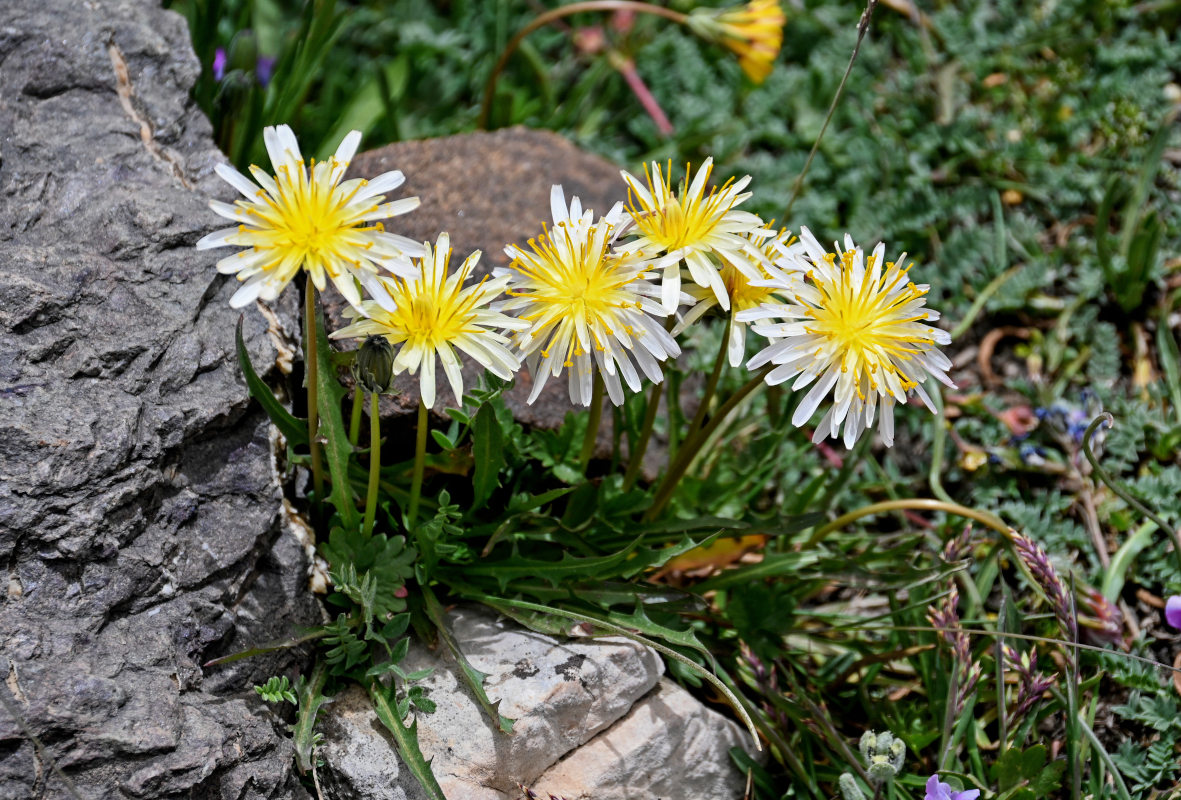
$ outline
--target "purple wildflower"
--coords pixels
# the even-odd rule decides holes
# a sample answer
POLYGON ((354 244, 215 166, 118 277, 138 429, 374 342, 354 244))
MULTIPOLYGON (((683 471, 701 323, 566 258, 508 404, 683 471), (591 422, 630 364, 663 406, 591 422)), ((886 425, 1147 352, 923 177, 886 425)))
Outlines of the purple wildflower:
POLYGON ((1167 599, 1165 610, 1165 617, 1168 624, 1174 628, 1181 629, 1181 595, 1173 595, 1167 599))
POLYGON ((972 524, 968 523, 960 534, 947 540, 942 553, 942 558, 945 562, 950 563, 961 561, 969 555, 973 541, 972 536, 972 524))
POLYGON ((940 782, 937 775, 932 775, 927 782, 925 800, 976 800, 980 794, 980 790, 975 789, 957 792, 953 792, 949 784, 940 782))
POLYGON ((227 60, 227 54, 225 48, 216 48, 212 69, 215 80, 220 81, 224 78, 226 70, 227 60))
POLYGON ((276 58, 269 56, 261 56, 257 58, 256 67, 256 76, 260 85, 265 88, 269 83, 273 74, 276 58))

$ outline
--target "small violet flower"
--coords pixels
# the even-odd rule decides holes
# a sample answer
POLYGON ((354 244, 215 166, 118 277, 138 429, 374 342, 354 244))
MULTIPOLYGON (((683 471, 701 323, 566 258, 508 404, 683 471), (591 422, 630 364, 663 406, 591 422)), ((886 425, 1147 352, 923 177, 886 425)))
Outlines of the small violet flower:
POLYGON ((980 790, 975 789, 957 792, 952 791, 950 785, 939 781, 937 775, 932 775, 926 783, 926 792, 924 800, 976 800, 980 794, 980 790))
POLYGON ((261 86, 266 87, 269 83, 273 74, 276 61, 276 57, 266 56, 259 56, 256 63, 256 76, 261 86))
POLYGON ((1168 598, 1165 608, 1165 617, 1168 624, 1174 628, 1181 629, 1181 595, 1174 595, 1168 598))
POLYGON ((225 48, 217 48, 215 54, 212 66, 213 73, 215 80, 220 81, 224 78, 226 72, 227 58, 227 54, 225 48))

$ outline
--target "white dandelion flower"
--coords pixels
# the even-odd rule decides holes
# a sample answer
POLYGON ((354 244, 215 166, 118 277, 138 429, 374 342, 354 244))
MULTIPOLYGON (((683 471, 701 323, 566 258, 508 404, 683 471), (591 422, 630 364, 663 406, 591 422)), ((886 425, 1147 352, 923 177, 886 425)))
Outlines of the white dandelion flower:
POLYGON ((617 226, 606 217, 592 223, 593 214, 575 197, 567 209, 560 186, 551 195, 555 225, 525 247, 509 246, 504 251, 513 260, 510 267, 495 274, 511 278, 502 310, 515 313, 528 326, 515 340, 535 381, 528 402, 536 399, 549 378, 568 370, 569 395, 574 403, 591 404, 594 374, 599 372, 611 402, 620 406, 624 401, 623 383, 634 393, 641 389, 641 374, 657 384, 664 379, 660 363, 681 351, 660 320, 666 316, 660 302, 661 288, 652 282, 654 262, 634 252, 621 253, 609 246, 617 226))
POLYGON ((645 166, 646 186, 625 170, 621 173, 629 188, 630 214, 634 223, 633 239, 620 247, 622 251, 679 256, 665 263, 662 287, 662 303, 667 314, 675 313, 680 295, 681 276, 679 261, 684 261, 691 279, 699 286, 711 288, 722 310, 729 310, 729 298, 719 270, 722 262, 731 264, 757 278, 753 265, 762 261, 762 255, 750 240, 759 230, 771 235, 757 215, 736 209, 752 195, 743 191, 751 179, 749 175, 735 181, 728 181, 721 188, 711 187, 707 195, 706 189, 712 170, 712 158, 707 158, 691 182, 689 167, 678 193, 673 192, 671 161, 666 176, 657 162, 645 166))
POLYGON ((832 404, 815 430, 814 442, 842 434, 846 447, 851 448, 863 431, 873 427, 875 415, 880 413, 879 432, 887 447, 894 440, 894 406, 913 390, 934 413, 935 406, 921 384, 930 376, 955 389, 947 373, 952 364, 937 346, 950 344, 950 334, 925 323, 937 320, 940 314, 924 305, 929 286, 910 283, 904 254, 895 262, 883 262, 885 245, 879 243, 867 259, 848 235, 832 254, 821 246, 806 227, 800 234, 810 264, 807 273, 786 272, 771 266, 772 279, 756 282, 779 288, 795 297, 793 303, 766 303, 737 315, 746 322, 767 317, 786 321, 754 323, 754 332, 776 339, 748 362, 748 369, 775 364, 764 380, 773 386, 793 378, 794 391, 812 385, 793 413, 792 423, 798 427, 804 425, 831 391, 832 404))
MULTIPOLYGON (((760 284, 758 280, 765 281, 773 277, 762 263, 744 266, 745 272, 726 261, 719 271, 730 302, 728 345, 728 358, 731 366, 739 367, 745 357, 746 345, 747 320, 738 318, 739 312, 758 308, 764 304, 792 300, 788 291, 780 286, 760 284), (748 274, 752 269, 757 274, 757 281, 748 274)), ((785 229, 767 238, 767 231, 746 235, 752 245, 760 249, 769 263, 788 273, 806 271, 803 245, 785 229)), ((711 310, 720 306, 712 288, 693 285, 685 291, 696 302, 684 314, 672 333, 677 336, 711 310)), ((772 321, 765 313, 762 317, 753 318, 755 322, 772 321)))
POLYGON ((448 380, 457 404, 462 402, 463 390, 462 366, 456 351, 462 352, 502 379, 511 380, 521 361, 510 348, 510 339, 501 330, 524 330, 529 325, 488 307, 506 287, 509 278, 484 278, 480 282, 464 286, 480 258, 480 251, 474 251, 454 274, 447 271, 451 252, 448 233, 441 233, 434 248, 424 243, 420 277, 408 278, 380 277, 384 296, 381 300, 365 300, 359 309, 346 309, 345 314, 356 321, 332 334, 330 338, 362 337, 372 335, 383 335, 398 351, 394 361, 394 373, 418 373, 422 402, 429 408, 434 406, 436 395, 436 358, 448 380))
POLYGON ((272 301, 301 269, 307 271, 316 288, 323 291, 328 277, 354 308, 361 304, 357 281, 377 298, 385 292, 377 278, 381 269, 407 278, 416 274, 410 258, 424 255, 422 245, 406 237, 386 232, 380 220, 407 213, 420 205, 417 196, 384 203, 385 195, 405 182, 401 171, 390 171, 370 181, 359 179, 340 182, 360 143, 361 133, 353 130, 344 138, 334 156, 325 162, 305 164, 292 130, 285 125, 264 129, 264 141, 274 169, 273 177, 256 165, 249 168, 253 181, 229 165, 219 164, 215 172, 245 196, 231 204, 211 200, 210 208, 238 225, 214 232, 197 242, 198 250, 235 245, 248 248, 217 262, 218 272, 236 275, 243 284, 229 301, 237 309, 257 300, 272 301))

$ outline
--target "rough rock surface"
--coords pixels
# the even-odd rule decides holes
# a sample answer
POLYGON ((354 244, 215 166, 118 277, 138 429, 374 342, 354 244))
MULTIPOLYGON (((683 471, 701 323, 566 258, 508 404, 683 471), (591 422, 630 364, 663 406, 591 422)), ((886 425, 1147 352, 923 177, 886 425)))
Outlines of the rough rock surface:
MULTIPOLYGON (((0 798, 67 798, 71 791, 49 766, 53 759, 82 797, 305 798, 292 772, 289 740, 249 684, 286 667, 285 657, 251 660, 204 674, 200 664, 215 654, 287 634, 295 623, 319 619, 307 593, 300 547, 280 532, 266 421, 250 407, 234 354, 230 285, 193 243, 217 224, 205 198, 233 193, 211 172, 222 157, 212 144, 209 124, 188 99, 199 69, 182 18, 146 0, 6 0, 0 20, 0 544, 7 590, 0 609, 0 798), (27 732, 43 742, 47 758, 36 752, 27 732)), ((261 366, 275 361, 265 317, 253 310, 245 316, 249 350, 261 366)), ((277 309, 279 329, 293 321, 293 294, 277 309)))
MULTIPOLYGON (((573 799, 674 798, 678 800, 727 800, 741 796, 744 778, 729 764, 728 749, 733 746, 751 747, 749 738, 734 723, 708 709, 681 688, 659 677, 664 667, 653 652, 626 639, 560 640, 522 629, 479 608, 462 608, 451 613, 452 629, 473 666, 489 675, 485 686, 492 702, 501 701, 500 712, 516 720, 513 735, 500 734, 457 677, 458 668, 450 657, 414 645, 404 665, 408 669, 433 668, 432 675, 421 683, 438 710, 417 719, 420 744, 448 798, 455 800, 506 800, 517 797, 517 782, 573 799)), ((374 715, 363 692, 354 688, 337 697, 326 713, 322 785, 331 800, 420 800, 424 795, 394 753, 392 742, 374 715)))

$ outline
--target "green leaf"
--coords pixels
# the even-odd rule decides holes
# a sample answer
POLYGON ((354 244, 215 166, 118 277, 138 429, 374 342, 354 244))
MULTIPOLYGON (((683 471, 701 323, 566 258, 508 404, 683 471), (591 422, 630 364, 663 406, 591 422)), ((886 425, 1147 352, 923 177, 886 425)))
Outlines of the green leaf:
MULTIPOLYGON (((397 614, 405 609, 405 601, 399 595, 406 582, 414 575, 414 565, 419 555, 416 548, 407 546, 403 536, 388 537, 384 534, 365 535, 359 527, 348 529, 337 526, 331 530, 327 541, 321 542, 320 551, 331 567, 330 574, 337 588, 344 591, 344 583, 354 584, 366 576, 371 576, 372 589, 371 602, 373 615, 383 620, 390 614, 397 614)), ((328 599, 339 605, 337 594, 328 599)))
POLYGON ((298 699, 292 690, 288 679, 286 675, 270 677, 266 684, 253 686, 255 690, 263 700, 269 703, 278 703, 286 701, 298 707, 298 699))
POLYGON ((216 658, 204 663, 204 667, 223 665, 247 658, 253 657, 280 650, 292 648, 324 637, 327 632, 320 628, 313 631, 297 636, 274 641, 216 658))
POLYGON ((494 407, 490 404, 484 404, 477 413, 473 428, 473 448, 474 466, 472 507, 477 508, 482 506, 499 484, 499 473, 505 462, 504 435, 496 416, 494 407))
POLYGON ((559 561, 548 561, 516 557, 494 562, 485 561, 463 567, 464 574, 494 576, 503 590, 515 578, 537 577, 549 581, 554 585, 559 585, 564 581, 582 579, 613 571, 627 560, 639 544, 638 539, 629 546, 615 553, 603 556, 576 557, 565 551, 559 561))
POLYGON ((794 552, 766 554, 760 563, 728 570, 698 585, 695 590, 701 593, 794 573, 805 567, 813 566, 820 560, 821 552, 815 549, 794 552))
POLYGON ((537 495, 517 494, 509 504, 509 512, 514 513, 538 509, 574 491, 573 487, 561 487, 537 495))
POLYGON ((1011 790, 1019 790, 1010 797, 1020 797, 1023 786, 1034 796, 1040 796, 1041 790, 1036 787, 1045 785, 1055 789, 1065 768, 1065 761, 1055 762, 1046 767, 1047 750, 1045 746, 1038 744, 1024 750, 1013 748, 1006 751, 993 765, 990 772, 993 778, 998 784, 998 791, 1002 794, 1011 790))
POLYGON ((1126 256, 1131 249, 1132 243, 1143 222, 1151 212, 1148 203, 1148 196, 1162 161, 1163 153, 1173 129, 1171 121, 1165 121, 1158 128, 1150 142, 1141 165, 1140 172, 1125 210, 1126 214, 1120 235, 1120 252, 1126 256))
POLYGON ((657 623, 648 617, 644 604, 637 604, 632 614, 624 615, 618 612, 610 612, 607 617, 609 622, 643 634, 648 637, 655 637, 672 644, 694 650, 700 653, 712 664, 716 667, 712 654, 698 638, 692 629, 676 630, 657 623))
POLYGON ((616 552, 605 555, 578 557, 566 551, 558 561, 525 558, 517 555, 493 562, 486 559, 475 564, 462 566, 465 576, 481 575, 495 578, 503 591, 515 579, 535 578, 547 581, 554 586, 567 586, 570 582, 592 580, 608 580, 614 578, 631 578, 644 572, 663 565, 673 558, 698 547, 712 544, 717 535, 695 540, 686 536, 674 545, 649 548, 640 548, 642 535, 616 552))
POLYGON ((1057 760, 1045 766, 1031 782, 1030 787, 1037 797, 1049 797, 1060 788, 1063 774, 1067 765, 1065 760, 1057 760))
POLYGON ((360 527, 361 520, 348 476, 350 456, 353 448, 349 441, 341 409, 346 390, 339 380, 331 364, 331 352, 326 335, 322 313, 317 310, 315 317, 315 333, 319 367, 318 374, 319 437, 326 440, 325 453, 331 480, 331 490, 329 498, 346 528, 360 527))
POLYGON ((431 800, 447 800, 418 744, 417 735, 417 719, 408 727, 404 724, 402 712, 391 706, 392 689, 387 689, 376 681, 371 681, 368 686, 370 696, 379 719, 393 736, 398 754, 419 782, 431 800))
POLYGON ((460 667, 463 680, 473 692, 481 706, 491 719, 495 720, 502 733, 511 734, 515 720, 500 714, 498 708, 500 701, 493 703, 488 696, 483 685, 487 675, 476 669, 469 662, 446 624, 443 608, 429 587, 423 586, 422 591, 427 615, 435 626, 439 637, 446 645, 460 667))
POLYGON ((236 328, 236 348, 238 360, 246 381, 249 394, 259 402, 270 419, 291 445, 307 444, 308 439, 307 423, 295 417, 283 407, 270 389, 258 376, 253 367, 243 339, 243 327, 244 315, 240 315, 236 328))
POLYGON ((598 488, 590 482, 585 482, 578 486, 568 500, 565 512, 561 520, 563 526, 572 531, 582 529, 592 521, 598 508, 598 488))
POLYGON ((1119 597, 1125 582, 1127 574, 1139 553, 1152 542, 1157 527, 1155 523, 1148 521, 1142 526, 1122 544, 1112 558, 1108 567, 1105 572, 1101 588, 1102 594, 1109 600, 1114 601, 1119 597))
POLYGON ((316 738, 314 732, 314 726, 318 712, 325 699, 322 694, 327 675, 327 666, 324 661, 317 659, 311 677, 299 685, 299 708, 296 722, 293 728, 293 739, 297 766, 303 775, 315 766, 315 750, 316 738))

